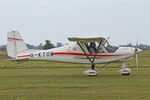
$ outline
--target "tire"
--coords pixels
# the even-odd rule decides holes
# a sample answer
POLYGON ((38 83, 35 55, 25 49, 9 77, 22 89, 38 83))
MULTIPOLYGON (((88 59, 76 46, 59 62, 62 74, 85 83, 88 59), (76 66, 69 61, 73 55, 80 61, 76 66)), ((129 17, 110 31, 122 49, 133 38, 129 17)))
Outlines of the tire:
POLYGON ((122 73, 123 76, 129 76, 131 74, 129 73, 122 73))

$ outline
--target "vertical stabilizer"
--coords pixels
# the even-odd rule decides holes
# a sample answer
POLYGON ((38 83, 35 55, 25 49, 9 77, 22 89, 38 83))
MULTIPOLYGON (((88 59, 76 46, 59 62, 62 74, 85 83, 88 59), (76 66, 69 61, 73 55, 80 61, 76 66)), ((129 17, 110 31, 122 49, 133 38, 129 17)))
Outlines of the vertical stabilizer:
POLYGON ((28 50, 28 49, 22 38, 19 33, 20 32, 15 31, 9 32, 8 33, 7 38, 8 36, 7 40, 8 39, 7 49, 8 55, 9 56, 13 58, 15 58, 17 54, 22 52, 28 50))

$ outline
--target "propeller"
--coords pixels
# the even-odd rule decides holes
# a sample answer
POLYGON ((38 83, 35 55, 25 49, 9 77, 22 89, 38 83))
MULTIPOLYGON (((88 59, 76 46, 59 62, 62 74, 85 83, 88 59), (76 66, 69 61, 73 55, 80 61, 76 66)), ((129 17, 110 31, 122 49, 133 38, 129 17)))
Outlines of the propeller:
POLYGON ((138 70, 139 65, 138 56, 138 52, 137 54, 138 50, 138 39, 135 47, 135 53, 136 63, 136 67, 138 70))

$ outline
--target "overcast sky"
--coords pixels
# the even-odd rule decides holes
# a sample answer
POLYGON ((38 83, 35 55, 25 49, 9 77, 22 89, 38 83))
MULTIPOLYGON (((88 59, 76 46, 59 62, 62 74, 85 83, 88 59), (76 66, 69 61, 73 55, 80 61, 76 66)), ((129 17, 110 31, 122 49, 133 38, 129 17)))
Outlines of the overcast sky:
POLYGON ((103 37, 111 37, 110 42, 115 45, 122 44, 132 43, 134 44, 137 40, 137 35, 139 38, 139 43, 150 44, 150 0, 0 0, 0 44, 7 44, 7 32, 14 30, 16 30, 20 32, 25 42, 31 44, 37 45, 44 42, 46 39, 50 40, 54 43, 59 42, 66 43, 70 43, 66 38, 71 36, 82 37, 96 36, 103 37))

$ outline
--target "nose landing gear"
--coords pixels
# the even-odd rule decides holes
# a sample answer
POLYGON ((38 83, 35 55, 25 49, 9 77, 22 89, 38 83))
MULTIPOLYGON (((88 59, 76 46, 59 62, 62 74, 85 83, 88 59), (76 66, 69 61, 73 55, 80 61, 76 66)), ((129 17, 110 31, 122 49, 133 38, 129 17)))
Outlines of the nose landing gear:
POLYGON ((121 68, 123 68, 118 71, 118 72, 122 74, 124 76, 129 76, 131 71, 131 69, 130 68, 126 68, 125 63, 121 63, 121 68))
POLYGON ((129 68, 125 68, 118 71, 118 72, 122 74, 124 76, 129 76, 131 71, 131 69, 129 68))

